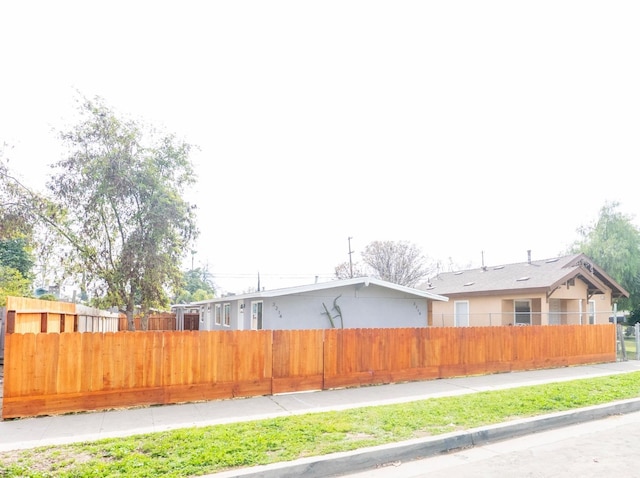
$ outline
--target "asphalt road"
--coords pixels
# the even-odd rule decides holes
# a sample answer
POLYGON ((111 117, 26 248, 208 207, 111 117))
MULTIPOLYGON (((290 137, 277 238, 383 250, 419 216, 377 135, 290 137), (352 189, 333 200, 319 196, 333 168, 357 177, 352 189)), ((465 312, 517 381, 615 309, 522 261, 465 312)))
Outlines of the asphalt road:
POLYGON ((445 455, 404 463, 391 463, 373 470, 343 476, 353 478, 422 478, 509 477, 516 476, 524 478, 600 478, 604 477, 629 478, 640 477, 640 461, 638 457, 638 448, 640 441, 640 411, 530 435, 523 437, 476 447, 445 455))

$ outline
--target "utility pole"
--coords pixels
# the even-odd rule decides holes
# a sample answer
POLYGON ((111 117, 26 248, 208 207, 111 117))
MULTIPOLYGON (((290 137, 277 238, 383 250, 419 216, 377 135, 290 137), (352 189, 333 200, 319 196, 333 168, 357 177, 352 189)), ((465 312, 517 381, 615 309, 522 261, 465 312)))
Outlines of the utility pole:
POLYGON ((351 249, 351 241, 352 237, 348 237, 349 253, 348 251, 349 256, 350 274, 350 278, 353 278, 353 272, 352 255, 353 251, 351 249))

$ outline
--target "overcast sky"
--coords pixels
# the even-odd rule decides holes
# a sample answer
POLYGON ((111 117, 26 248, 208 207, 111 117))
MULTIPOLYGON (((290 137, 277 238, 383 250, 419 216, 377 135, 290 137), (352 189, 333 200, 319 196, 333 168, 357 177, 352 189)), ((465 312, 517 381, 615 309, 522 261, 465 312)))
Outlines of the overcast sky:
POLYGON ((73 124, 76 94, 101 97, 118 113, 154 124, 200 147, 192 158, 200 181, 189 197, 199 206, 200 234, 193 265, 208 267, 222 291, 241 292, 256 284, 259 271, 262 286, 271 288, 328 279, 337 264, 348 260, 348 236, 357 262, 364 247, 373 240, 405 240, 417 244, 431 260, 463 267, 488 265, 525 261, 529 249, 536 260, 559 255, 577 238, 576 228, 594 221, 606 201, 616 201, 637 223, 640 137, 640 2, 634 1, 284 1, 76 2, 62 0, 0 3, 0 140, 10 144, 11 165, 33 187, 42 188, 49 167, 63 152, 54 132, 73 124))

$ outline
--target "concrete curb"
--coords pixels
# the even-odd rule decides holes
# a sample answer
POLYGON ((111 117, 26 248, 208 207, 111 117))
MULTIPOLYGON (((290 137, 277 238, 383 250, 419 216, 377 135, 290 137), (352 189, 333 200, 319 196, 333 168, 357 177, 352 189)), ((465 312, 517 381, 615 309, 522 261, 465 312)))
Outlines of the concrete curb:
POLYGON ((540 416, 452 433, 356 450, 309 458, 218 473, 208 477, 225 478, 239 477, 246 478, 296 478, 300 476, 307 478, 323 478, 359 472, 396 462, 405 462, 437 455, 459 449, 468 448, 539 432, 604 418, 610 416, 640 411, 640 399, 630 399, 612 403, 540 416))

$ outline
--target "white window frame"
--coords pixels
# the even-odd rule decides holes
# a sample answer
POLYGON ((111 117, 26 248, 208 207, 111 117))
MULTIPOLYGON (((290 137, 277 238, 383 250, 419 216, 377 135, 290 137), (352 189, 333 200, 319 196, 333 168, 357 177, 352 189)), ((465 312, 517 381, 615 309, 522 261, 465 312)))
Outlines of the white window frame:
POLYGON ((460 301, 454 301, 454 327, 468 327, 470 324, 470 308, 468 300, 464 300, 460 301), (464 304, 466 310, 459 310, 459 306, 461 309, 463 304, 464 304))
POLYGON ((221 304, 215 304, 215 324, 217 325, 221 325, 221 321, 222 313, 221 304))
POLYGON ((230 327, 231 323, 231 304, 229 303, 224 303, 223 306, 223 325, 226 327, 230 327))
POLYGON ((532 325, 532 305, 530 299, 514 299, 514 325, 532 325), (518 321, 518 317, 526 313, 517 311, 516 303, 526 303, 528 307, 528 322, 518 321))

